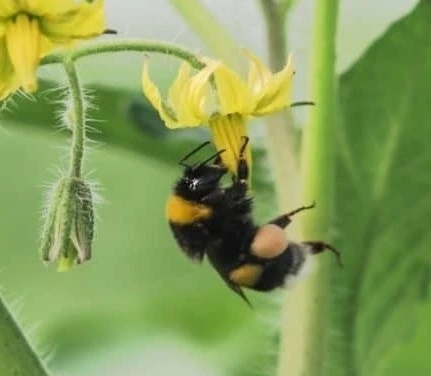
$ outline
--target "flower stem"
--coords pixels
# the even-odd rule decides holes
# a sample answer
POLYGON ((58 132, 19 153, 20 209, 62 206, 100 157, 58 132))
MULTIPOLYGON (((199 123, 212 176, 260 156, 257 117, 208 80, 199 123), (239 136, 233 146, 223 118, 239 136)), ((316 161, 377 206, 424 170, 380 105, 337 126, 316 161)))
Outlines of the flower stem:
POLYGON ((71 115, 72 119, 72 141, 69 174, 70 177, 80 177, 82 172, 83 159, 85 143, 85 110, 83 94, 76 68, 72 59, 64 59, 64 67, 66 72, 70 94, 70 99, 72 102, 72 111, 71 115))
MULTIPOLYGON (((302 195, 303 202, 311 202, 315 199, 318 207, 314 210, 303 214, 301 224, 303 237, 308 240, 323 239, 327 241, 332 212, 334 171, 334 134, 336 117, 335 112, 335 43, 338 0, 317 0, 316 4, 311 78, 312 86, 312 98, 316 100, 317 105, 312 112, 311 119, 304 131, 301 161, 303 190, 302 195)), ((323 374, 328 329, 329 277, 330 268, 329 259, 322 255, 314 273, 301 285, 289 295, 286 309, 283 330, 282 359, 279 376, 317 376, 323 374)))
POLYGON ((239 49, 238 44, 225 28, 219 22, 212 12, 205 7, 200 0, 190 0, 186 1, 180 0, 170 0, 170 2, 182 16, 214 55, 221 58, 230 66, 239 71, 244 70, 243 60, 243 55, 239 49))
POLYGON ((25 376, 29 375, 34 376, 47 376, 48 373, 36 355, 34 351, 12 317, 0 295, 0 375, 5 376, 25 376))
MULTIPOLYGON (((298 190, 299 182, 297 150, 296 140, 297 136, 294 126, 294 120, 291 111, 284 111, 267 118, 267 148, 274 174, 275 185, 280 206, 286 211, 290 209, 298 203, 298 190)), ((273 71, 280 70, 286 64, 287 56, 287 47, 285 27, 286 25, 286 15, 287 11, 285 2, 282 7, 277 1, 271 0, 259 0, 263 15, 267 31, 269 65, 273 71)), ((293 223, 289 229, 291 231, 295 224, 293 223)))
POLYGON ((123 40, 98 42, 85 46, 81 46, 71 50, 61 51, 52 53, 43 58, 40 65, 44 65, 56 63, 62 63, 66 59, 74 61, 84 57, 105 53, 130 51, 131 52, 149 52, 158 53, 175 56, 181 59, 188 61, 190 65, 198 69, 204 68, 205 64, 201 62, 197 56, 189 51, 173 44, 142 40, 137 39, 135 40, 131 39, 129 40, 123 40))

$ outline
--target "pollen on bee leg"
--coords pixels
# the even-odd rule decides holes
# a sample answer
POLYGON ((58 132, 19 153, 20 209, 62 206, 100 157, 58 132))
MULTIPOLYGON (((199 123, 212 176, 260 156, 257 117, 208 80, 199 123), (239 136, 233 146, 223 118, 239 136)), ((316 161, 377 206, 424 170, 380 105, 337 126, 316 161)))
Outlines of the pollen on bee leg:
POLYGON ((288 245, 288 240, 285 231, 276 225, 272 224, 267 224, 260 227, 257 232, 255 236, 251 245, 251 250, 252 254, 261 258, 267 259, 271 259, 278 256, 285 251, 288 245))

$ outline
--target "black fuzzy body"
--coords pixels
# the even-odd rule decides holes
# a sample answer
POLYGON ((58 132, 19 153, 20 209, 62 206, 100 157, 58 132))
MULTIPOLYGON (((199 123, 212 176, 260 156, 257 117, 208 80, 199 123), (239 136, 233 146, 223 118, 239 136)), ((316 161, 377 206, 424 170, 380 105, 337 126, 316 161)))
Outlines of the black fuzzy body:
MULTIPOLYGON (((287 278, 299 275, 309 255, 321 252, 328 248, 339 254, 330 245, 320 242, 289 243, 285 250, 273 257, 260 258, 253 253, 251 246, 260 227, 254 223, 252 216, 252 199, 249 194, 248 185, 248 168, 244 158, 240 155, 237 174, 232 177, 232 185, 222 186, 221 179, 228 172, 218 159, 210 164, 206 163, 211 159, 193 166, 186 165, 182 176, 176 183, 167 206, 167 218, 172 232, 178 244, 188 257, 201 262, 205 256, 230 288, 248 302, 242 287, 264 292, 273 290, 284 285, 287 278), (237 271, 245 272, 241 276, 246 276, 246 282, 234 276, 237 271)), ((291 222, 291 216, 303 210, 313 208, 315 204, 303 207, 273 219, 267 223, 283 229, 291 222)))

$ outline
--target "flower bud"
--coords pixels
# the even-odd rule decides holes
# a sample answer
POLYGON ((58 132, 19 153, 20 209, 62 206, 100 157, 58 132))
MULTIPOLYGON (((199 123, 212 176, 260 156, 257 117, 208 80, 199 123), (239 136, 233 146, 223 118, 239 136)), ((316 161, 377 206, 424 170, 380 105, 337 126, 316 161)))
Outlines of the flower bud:
POLYGON ((78 264, 91 258, 91 250, 94 233, 94 218, 92 196, 91 190, 88 184, 83 180, 79 178, 62 178, 56 185, 53 190, 46 215, 46 220, 42 238, 41 254, 44 262, 49 262, 58 261, 58 271, 67 271, 74 263, 78 264))

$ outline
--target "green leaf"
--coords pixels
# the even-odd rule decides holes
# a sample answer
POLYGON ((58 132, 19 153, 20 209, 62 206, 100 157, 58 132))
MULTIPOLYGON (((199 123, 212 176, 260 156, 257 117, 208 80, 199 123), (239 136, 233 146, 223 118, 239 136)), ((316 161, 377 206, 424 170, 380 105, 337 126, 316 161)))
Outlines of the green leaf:
POLYGON ((424 273, 429 273, 431 238, 428 221, 431 214, 431 155, 428 144, 431 137, 431 124, 429 114, 431 99, 431 1, 422 1, 410 14, 390 27, 384 35, 371 46, 349 71, 342 75, 340 85, 342 124, 338 133, 337 218, 336 223, 337 245, 343 254, 346 266, 344 272, 334 271, 333 324, 335 328, 329 350, 332 365, 327 374, 355 376, 377 374, 384 365, 384 358, 392 347, 415 327, 418 304, 423 297, 424 273))

